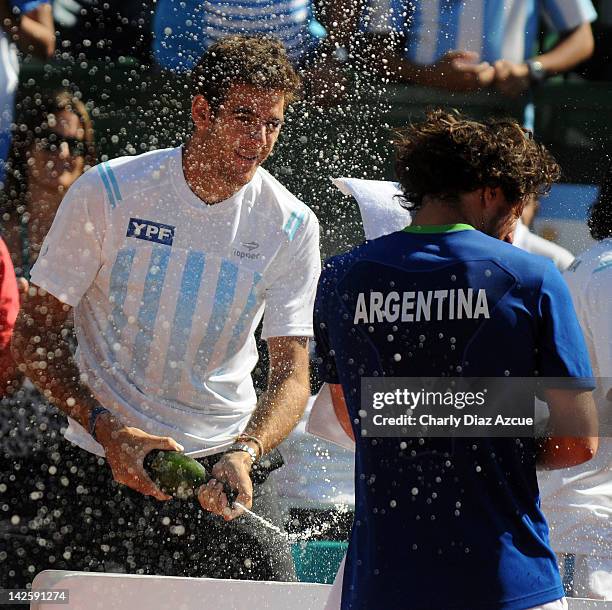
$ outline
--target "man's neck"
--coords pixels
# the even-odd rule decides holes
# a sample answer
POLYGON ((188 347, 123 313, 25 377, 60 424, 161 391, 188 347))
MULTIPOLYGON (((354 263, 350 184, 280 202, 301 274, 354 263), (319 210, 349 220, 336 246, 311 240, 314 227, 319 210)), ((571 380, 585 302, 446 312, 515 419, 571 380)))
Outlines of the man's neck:
POLYGON ((207 151, 204 145, 191 140, 184 145, 182 155, 182 168, 185 180, 193 193, 206 204, 212 205, 228 199, 245 185, 229 181, 214 168, 214 156, 207 151), (199 150, 193 150, 197 146, 199 150))
POLYGON ((412 225, 426 226, 433 225, 438 226, 442 225, 463 224, 473 224, 473 220, 464 213, 461 206, 451 205, 444 201, 434 200, 428 200, 423 205, 415 214, 412 220, 412 225))

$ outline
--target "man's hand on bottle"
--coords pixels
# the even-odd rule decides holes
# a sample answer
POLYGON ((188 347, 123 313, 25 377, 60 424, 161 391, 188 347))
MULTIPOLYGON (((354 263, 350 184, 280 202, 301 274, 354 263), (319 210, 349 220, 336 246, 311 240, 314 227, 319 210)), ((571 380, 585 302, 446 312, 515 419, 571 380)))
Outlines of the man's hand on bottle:
POLYGON ((240 451, 234 451, 225 454, 214 466, 211 473, 213 478, 199 489, 198 496, 202 508, 223 517, 227 522, 241 515, 245 511, 229 502, 225 492, 223 482, 227 486, 236 491, 236 500, 247 508, 251 509, 252 503, 253 487, 250 475, 252 463, 248 453, 240 451))
POLYGON ((96 438, 105 449, 106 459, 111 469, 115 481, 129 487, 134 490, 162 501, 168 500, 172 497, 164 493, 153 483, 143 466, 144 459, 150 451, 157 449, 183 452, 183 448, 172 438, 151 435, 137 428, 124 425, 109 414, 99 416, 96 428, 96 438))

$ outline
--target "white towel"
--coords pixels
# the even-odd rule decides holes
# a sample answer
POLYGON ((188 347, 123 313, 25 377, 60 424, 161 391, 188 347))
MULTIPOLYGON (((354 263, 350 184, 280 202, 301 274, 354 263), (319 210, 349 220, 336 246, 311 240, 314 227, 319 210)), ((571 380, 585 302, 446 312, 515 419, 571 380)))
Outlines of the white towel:
POLYGON ((377 238, 384 235, 401 230, 411 223, 411 213, 400 206, 400 200, 397 196, 402 194, 399 184, 394 182, 347 178, 332 179, 333 184, 344 194, 355 198, 360 209, 365 236, 368 240, 377 238))
POLYGON ((336 444, 348 450, 354 451, 355 447, 355 443, 346 433, 338 421, 334 410, 329 385, 325 382, 316 397, 310 397, 313 401, 311 411, 306 424, 306 431, 313 435, 336 444))

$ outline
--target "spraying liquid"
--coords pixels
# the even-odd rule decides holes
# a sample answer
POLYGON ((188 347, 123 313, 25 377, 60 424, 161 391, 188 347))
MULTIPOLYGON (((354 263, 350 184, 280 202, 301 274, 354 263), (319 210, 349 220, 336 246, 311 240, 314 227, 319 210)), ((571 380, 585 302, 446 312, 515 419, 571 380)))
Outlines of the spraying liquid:
MULTIPOLYGON (((212 477, 201 463, 190 457, 175 451, 153 450, 145 457, 144 468, 157 486, 165 493, 179 499, 184 500, 194 498, 196 493, 200 486, 208 482, 212 477)), ((293 538, 277 526, 247 508, 235 499, 236 492, 226 487, 226 494, 230 503, 242 509, 248 516, 289 541, 293 538)))

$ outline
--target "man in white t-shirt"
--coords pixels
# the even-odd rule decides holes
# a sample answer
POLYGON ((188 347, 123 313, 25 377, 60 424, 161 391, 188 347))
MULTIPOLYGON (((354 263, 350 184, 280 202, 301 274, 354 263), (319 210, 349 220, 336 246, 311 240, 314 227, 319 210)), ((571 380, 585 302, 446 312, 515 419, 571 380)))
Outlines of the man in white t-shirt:
POLYGON ((533 197, 526 205, 519 221, 516 226, 513 236, 513 245, 533 254, 541 255, 552 260, 559 271, 563 272, 570 266, 574 259, 574 255, 569 251, 563 247, 532 232, 531 227, 539 208, 539 202, 533 197))
POLYGON ((564 275, 568 284, 589 351, 594 373, 597 378, 598 386, 593 395, 599 411, 600 429, 600 448, 594 459, 588 463, 572 469, 538 473, 543 509, 549 522, 551 546, 559 555, 561 571, 567 595, 612 600, 612 169, 602 185, 598 199, 591 210, 588 221, 592 237, 599 242, 594 247, 578 256, 564 275))
MULTIPOLYGON (((107 523, 105 515, 132 506, 122 521, 144 519, 150 528, 157 524, 157 542, 176 530, 192 548, 179 547, 168 567, 135 552, 128 556, 126 569, 157 573, 271 579, 290 578, 289 559, 279 566, 279 540, 265 540, 227 499, 223 483, 237 491, 237 501, 250 508, 255 494, 250 476, 253 465, 286 437, 302 415, 309 394, 308 338, 312 333, 312 304, 320 267, 317 218, 260 166, 272 151, 282 125, 286 105, 294 98, 299 81, 280 42, 268 38, 235 36, 219 41, 203 56, 193 74, 192 135, 184 147, 117 159, 94 167, 75 183, 64 198, 32 273, 33 293, 24 305, 13 343, 15 355, 41 390, 70 417, 66 437, 91 454, 104 455, 114 480, 140 493, 112 484, 101 493, 115 494, 113 508, 102 506, 104 529, 130 529, 130 524, 107 523), (142 468, 145 455, 155 448, 206 455, 214 478, 197 492, 201 507, 185 520, 185 506, 178 515, 144 495, 168 501, 142 468), (257 402, 250 374, 257 360, 254 333, 265 311, 262 336, 269 342, 270 370, 267 390, 257 402), (78 350, 73 362, 60 334, 73 308, 78 350), (185 556, 186 564, 177 570, 177 555, 185 556)), ((129 548, 148 546, 137 526, 129 548)))

